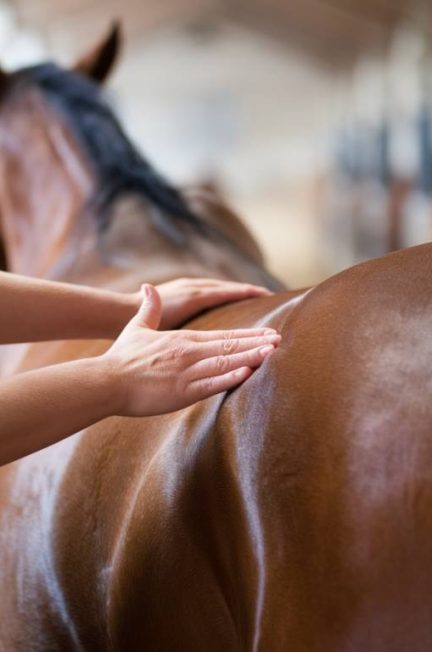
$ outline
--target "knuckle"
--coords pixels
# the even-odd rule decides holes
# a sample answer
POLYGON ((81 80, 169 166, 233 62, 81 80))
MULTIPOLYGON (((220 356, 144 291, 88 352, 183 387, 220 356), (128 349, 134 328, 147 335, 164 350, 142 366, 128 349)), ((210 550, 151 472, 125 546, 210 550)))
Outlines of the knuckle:
MULTIPOLYGON (((155 354, 149 358, 147 363, 151 370, 152 369, 158 369, 164 366, 164 361, 165 363, 164 357, 161 355, 155 354)), ((136 359, 135 364, 139 363, 136 359)))
POLYGON ((224 351, 227 353, 232 353, 236 349, 237 345, 236 341, 234 340, 226 340, 224 344, 224 351))
POLYGON ((163 343, 163 346, 161 346, 161 352, 163 352, 163 357, 168 361, 173 361, 177 360, 183 356, 184 352, 184 346, 182 341, 177 338, 168 337, 163 343))
POLYGON ((189 354, 189 346, 184 342, 180 342, 175 344, 172 350, 172 358, 175 360, 179 360, 185 357, 189 354))
POLYGON ((218 355, 216 359, 216 367, 219 372, 223 372, 226 368, 228 363, 228 361, 226 357, 222 355, 218 355))
POLYGON ((202 389, 206 394, 210 394, 213 392, 214 384, 214 380, 211 378, 207 378, 202 381, 202 389))
POLYGON ((224 352, 229 353, 233 351, 235 349, 236 345, 236 341, 234 338, 234 334, 232 331, 228 331, 228 332, 224 334, 224 339, 223 348, 224 352))
POLYGON ((178 360, 182 358, 183 354, 183 349, 181 346, 177 345, 172 348, 172 350, 168 353, 168 357, 173 360, 178 360))

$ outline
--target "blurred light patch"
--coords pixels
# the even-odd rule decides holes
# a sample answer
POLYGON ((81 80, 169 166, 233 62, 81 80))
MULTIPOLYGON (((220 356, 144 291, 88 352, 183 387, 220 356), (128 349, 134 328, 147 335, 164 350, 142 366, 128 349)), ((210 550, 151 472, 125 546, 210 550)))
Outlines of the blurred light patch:
POLYGON ((5 65, 12 68, 47 58, 48 51, 64 62, 81 53, 100 37, 111 18, 122 17, 126 35, 126 50, 108 90, 127 129, 151 161, 176 182, 211 185, 241 214, 264 248, 269 267, 291 286, 311 284, 353 263, 432 238, 432 64, 432 3, 419 1, 343 0, 253 0, 247 3, 216 0, 110 0, 109 4, 98 1, 17 0, 0 5, 0 54, 5 65))

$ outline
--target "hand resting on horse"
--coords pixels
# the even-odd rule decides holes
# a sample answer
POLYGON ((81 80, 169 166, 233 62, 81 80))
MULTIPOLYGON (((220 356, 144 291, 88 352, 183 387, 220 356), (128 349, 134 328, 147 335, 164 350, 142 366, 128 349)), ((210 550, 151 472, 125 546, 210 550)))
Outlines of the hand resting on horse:
MULTIPOLYGON (((72 284, 49 281, 4 272, 0 272, 0 344, 73 339, 114 339, 138 310, 142 300, 140 292, 126 294, 72 284)), ((272 294, 266 288, 240 283, 210 279, 193 279, 183 278, 156 286, 162 301, 161 329, 175 328, 205 309, 227 302, 272 294)))
POLYGON ((248 284, 204 278, 181 278, 158 285, 157 289, 162 301, 162 316, 159 328, 164 330, 177 327, 203 310, 231 301, 260 296, 264 296, 274 294, 265 288, 248 284))
MULTIPOLYGON (((272 329, 250 329, 227 331, 157 331, 163 313, 161 299, 155 288, 145 285, 142 290, 140 307, 112 345, 104 354, 92 358, 82 359, 20 374, 0 382, 0 464, 4 464, 52 444, 109 416, 147 416, 174 411, 217 393, 230 389, 244 381, 280 343, 280 335, 272 329)), ((229 288, 225 294, 221 286, 215 282, 219 300, 206 298, 201 292, 207 281, 202 281, 203 287, 192 284, 194 300, 189 297, 190 307, 184 308, 181 300, 171 302, 171 312, 165 323, 171 323, 202 310, 204 306, 225 302, 237 292, 244 296, 263 293, 259 289, 229 288)), ((161 286, 165 296, 170 296, 170 288, 177 293, 182 292, 187 301, 186 281, 161 286)), ((10 319, 4 333, 0 330, 0 339, 13 340, 10 319)), ((38 339, 43 340, 42 325, 38 323, 38 339)), ((18 302, 13 295, 15 313, 19 314, 18 302)), ((17 331, 28 332, 25 327, 17 324, 17 331)), ((32 292, 24 292, 24 296, 31 297, 32 292)), ((86 294, 87 302, 91 304, 90 296, 86 294)))

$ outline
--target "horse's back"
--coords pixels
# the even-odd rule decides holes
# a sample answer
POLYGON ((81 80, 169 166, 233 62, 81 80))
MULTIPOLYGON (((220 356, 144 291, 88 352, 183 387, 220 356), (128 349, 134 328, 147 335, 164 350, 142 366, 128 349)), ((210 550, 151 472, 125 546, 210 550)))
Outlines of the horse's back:
POLYGON ((268 362, 268 382, 263 384, 270 397, 259 406, 260 388, 252 382, 231 397, 234 402, 244 400, 244 411, 258 427, 255 434, 240 417, 235 425, 237 434, 243 431, 248 451, 256 446, 258 465, 245 465, 253 488, 261 535, 262 607, 259 635, 262 650, 357 650, 383 651, 428 650, 432 648, 430 588, 432 584, 432 466, 432 308, 432 248, 428 245, 407 250, 348 270, 306 293, 287 316, 279 315, 283 332, 282 348, 268 362))
POLYGON ((232 492, 220 513, 221 524, 225 513, 236 512, 226 531, 231 557, 220 577, 229 576, 236 586, 224 592, 241 598, 229 608, 248 649, 277 650, 427 650, 432 648, 430 587, 432 583, 432 466, 432 291, 432 246, 423 245, 354 267, 303 293, 245 304, 243 311, 232 306, 216 311, 199 322, 200 327, 261 324, 278 327, 284 335, 280 348, 247 383, 227 397, 219 411, 210 439, 223 461, 232 492), (229 318, 237 312, 235 324, 229 318))
MULTIPOLYGON (((15 568, 35 585, 51 583, 38 614, 33 611, 24 628, 31 635, 33 618, 51 646, 28 645, 26 649, 205 650, 373 650, 428 650, 432 644, 430 588, 432 578, 431 523, 432 473, 429 469, 432 440, 432 406, 428 371, 432 366, 432 350, 427 333, 432 324, 432 254, 427 245, 354 268, 308 291, 255 300, 219 308, 192 322, 195 328, 241 327, 260 323, 277 326, 283 333, 282 345, 245 384, 230 394, 213 398, 172 415, 145 419, 110 419, 94 427, 78 440, 50 491, 34 488, 31 523, 10 508, 10 492, 3 501, 3 523, 9 528, 8 541, 15 540, 15 568), (39 574, 29 575, 30 527, 43 532, 47 496, 50 501, 49 537, 39 536, 40 548, 33 548, 39 574), (45 626, 51 614, 56 630, 45 626)), ((24 509, 32 479, 15 500, 15 510, 24 509)), ((21 614, 28 601, 21 595, 21 614)))

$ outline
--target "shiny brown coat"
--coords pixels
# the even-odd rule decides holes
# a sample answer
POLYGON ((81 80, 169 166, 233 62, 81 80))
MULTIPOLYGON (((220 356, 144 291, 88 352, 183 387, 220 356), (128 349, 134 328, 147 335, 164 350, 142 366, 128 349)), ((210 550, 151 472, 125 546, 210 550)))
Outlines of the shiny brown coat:
MULTIPOLYGON (((0 650, 7 652, 100 652, 231 652, 250 651, 271 652, 426 652, 432 648, 432 403, 430 399, 432 359, 432 247, 427 244, 354 267, 312 288, 217 308, 190 323, 194 329, 273 325, 283 333, 282 345, 242 387, 170 415, 139 419, 111 418, 65 441, 0 470, 0 650)), ((2 235, 10 269, 60 278, 125 290, 136 288, 139 280, 157 281, 182 274, 217 275, 256 282, 266 278, 255 245, 228 211, 206 195, 189 197, 207 218, 215 221, 240 245, 238 256, 198 237, 179 255, 134 207, 126 207, 104 239, 104 258, 98 256, 98 233, 76 215, 91 179, 82 154, 64 124, 43 131, 44 152, 37 171, 27 161, 2 150, 2 235), (52 237, 40 225, 49 219, 40 194, 44 174, 50 178, 43 200, 58 206, 56 233, 52 237), (60 141, 63 158, 53 156, 60 141)), ((71 342, 13 347, 3 352, 3 370, 17 370, 97 353, 105 343, 71 342)), ((17 105, 9 116, 16 130, 0 115, 0 139, 13 138, 16 152, 35 126, 53 119, 37 95, 26 99, 34 121, 20 122, 17 105)))

